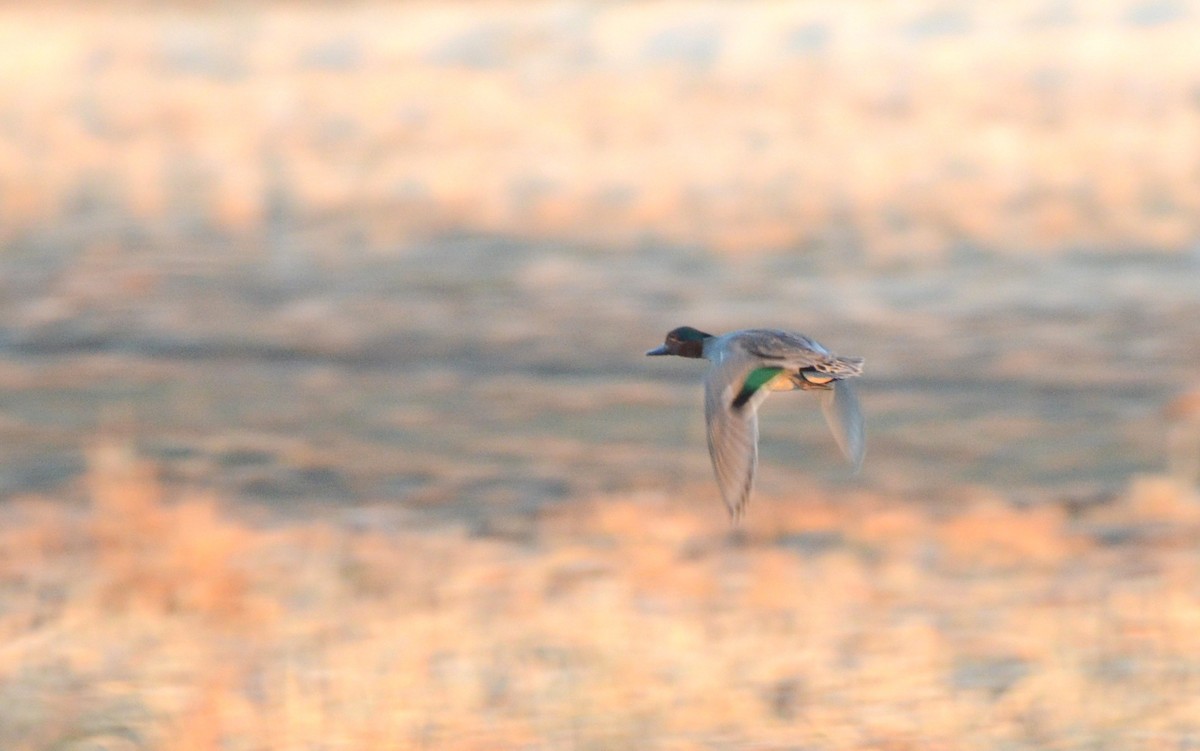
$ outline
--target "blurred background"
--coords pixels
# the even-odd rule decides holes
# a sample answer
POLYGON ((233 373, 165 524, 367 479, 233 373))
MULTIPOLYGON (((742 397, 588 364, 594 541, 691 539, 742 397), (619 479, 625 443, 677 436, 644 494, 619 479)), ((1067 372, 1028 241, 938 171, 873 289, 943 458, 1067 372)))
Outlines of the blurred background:
POLYGON ((687 2, 536 0, 422 2, 67 2, 0 6, 0 746, 16 749, 505 749, 1196 748, 1200 742, 1200 498, 1200 4, 1184 0, 687 2), (867 364, 859 390, 868 422, 868 458, 859 476, 848 473, 808 394, 781 394, 764 405, 758 491, 741 528, 727 524, 705 452, 700 363, 642 357, 682 324, 716 332, 757 325, 795 329, 867 364))

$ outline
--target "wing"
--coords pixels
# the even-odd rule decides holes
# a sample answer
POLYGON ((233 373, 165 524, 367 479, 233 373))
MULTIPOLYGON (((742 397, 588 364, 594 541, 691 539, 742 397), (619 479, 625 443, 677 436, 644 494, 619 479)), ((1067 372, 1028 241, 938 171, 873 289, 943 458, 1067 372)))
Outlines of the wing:
MULTIPOLYGON (((816 341, 790 331, 768 330, 750 330, 740 341, 744 351, 764 363, 779 363, 790 372, 795 368, 807 372, 812 371, 830 376, 833 382, 830 388, 819 391, 823 414, 838 446, 857 472, 865 454, 865 432, 863 419, 854 387, 846 380, 862 374, 863 358, 836 356, 816 341)), ((818 379, 810 382, 821 383, 818 379)))
POLYGON ((839 448, 853 466, 855 472, 859 472, 865 453, 865 429, 862 415, 854 388, 847 380, 836 380, 832 389, 820 391, 820 397, 823 414, 839 448))
POLYGON ((735 344, 748 357, 758 360, 764 365, 778 365, 789 370, 797 370, 807 367, 813 367, 829 362, 832 357, 831 353, 816 341, 808 337, 788 331, 769 329, 753 329, 740 332, 735 344))
POLYGON ((707 441, 716 479, 726 506, 733 520, 741 517, 752 490, 757 461, 758 430, 756 413, 758 406, 770 392, 765 386, 781 371, 775 368, 756 368, 753 362, 740 358, 733 358, 714 363, 707 373, 705 381, 707 441))

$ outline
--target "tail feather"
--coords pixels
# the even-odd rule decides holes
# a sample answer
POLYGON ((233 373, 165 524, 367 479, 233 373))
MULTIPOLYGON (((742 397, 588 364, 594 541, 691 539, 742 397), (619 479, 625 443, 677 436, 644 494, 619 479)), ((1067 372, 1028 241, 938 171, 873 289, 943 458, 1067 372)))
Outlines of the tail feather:
POLYGON ((834 359, 837 365, 833 371, 845 377, 851 377, 860 376, 863 371, 864 358, 860 357, 856 357, 836 356, 834 359))
POLYGON ((825 373, 840 378, 849 378, 861 376, 863 369, 864 359, 859 357, 832 356, 819 362, 814 363, 806 367, 818 372, 825 373))

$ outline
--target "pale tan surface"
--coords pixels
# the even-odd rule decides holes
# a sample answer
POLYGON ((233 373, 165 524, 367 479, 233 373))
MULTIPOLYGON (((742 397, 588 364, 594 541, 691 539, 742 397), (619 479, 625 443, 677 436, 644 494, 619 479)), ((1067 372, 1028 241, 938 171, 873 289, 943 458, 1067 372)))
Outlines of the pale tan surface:
POLYGON ((0 84, 6 125, 0 132, 0 219, 7 233, 62 220, 64 196, 81 192, 123 207, 140 223, 200 217, 229 232, 247 232, 269 218, 273 200, 302 215, 358 222, 375 248, 449 230, 563 238, 620 246, 651 240, 736 250, 811 249, 851 241, 872 257, 932 257, 967 247, 1019 253, 1080 249, 1183 249, 1195 240, 1200 166, 1200 16, 1191 2, 1095 2, 1068 4, 1027 0, 1001 3, 754 2, 706 3, 473 2, 324 5, 237 3, 182 8, 99 6, 0 9, 0 84))
MULTIPOLYGON (((9 447, 0 492, 46 491, 80 476, 79 440, 118 414, 131 413, 170 486, 206 483, 232 499, 378 500, 490 508, 708 475, 695 424, 697 374, 684 363, 648 363, 639 355, 681 323, 721 331, 756 325, 795 329, 868 362, 863 393, 871 445, 864 484, 925 495, 958 481, 1089 496, 1164 465, 1161 406, 1200 370, 1200 245, 1196 245, 1198 14, 1190 3, 1109 3, 537 3, 256 4, 3 6, 0 18, 0 442, 9 447)), ((804 399, 779 399, 764 416, 765 482, 788 488, 792 471, 845 481, 804 399)))
POLYGON ((0 9, 0 742, 3 751, 390 749, 1182 749, 1200 738, 1200 503, 1193 490, 1154 474, 1166 465, 1165 405, 1200 373, 1196 230, 1200 11, 1190 2, 830 3, 461 3, 32 7, 13 2, 0 9), (793 327, 867 363, 861 391, 869 423, 864 472, 849 478, 806 395, 774 394, 764 410, 760 487, 741 532, 731 532, 708 473, 698 364, 640 356, 679 324, 724 330, 757 324, 793 327))
POLYGON ((715 508, 688 501, 693 492, 599 497, 540 514, 506 536, 472 537, 452 529, 414 534, 394 509, 370 508, 337 518, 273 525, 241 521, 221 501, 198 495, 165 504, 151 470, 118 444, 93 451, 86 508, 28 500, 2 509, 0 577, 0 743, 7 749, 416 749, 910 749, 1177 748, 1200 734, 1200 561, 1193 541, 1200 530, 1200 499, 1159 478, 1140 478, 1113 502, 1069 514, 1060 508, 1016 510, 989 492, 963 491, 940 513, 898 499, 859 494, 834 501, 814 492, 762 499, 735 535, 715 508))

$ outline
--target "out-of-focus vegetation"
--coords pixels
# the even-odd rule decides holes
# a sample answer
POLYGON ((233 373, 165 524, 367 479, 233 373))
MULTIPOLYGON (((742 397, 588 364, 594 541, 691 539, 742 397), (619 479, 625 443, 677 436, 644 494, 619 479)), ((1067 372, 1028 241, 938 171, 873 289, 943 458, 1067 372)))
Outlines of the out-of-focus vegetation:
MULTIPOLYGON (((863 482, 895 489, 966 482, 1083 494, 1113 491, 1127 475, 1163 464, 1161 406, 1195 377, 1200 340, 1195 217, 1200 199, 1200 14, 1184 1, 1020 2, 1005 3, 591 3, 583 2, 106 4, 7 5, 0 10, 0 437, 11 448, 0 472, 0 493, 44 491, 75 481, 83 470, 77 442, 119 413, 135 421, 168 486, 208 485, 233 498, 353 502, 393 496, 430 506, 534 504, 602 491, 623 491, 707 473, 685 364, 644 364, 637 355, 680 323, 718 331, 756 324, 796 328, 847 354, 866 356, 873 453, 863 482)), ((763 447, 810 475, 830 472, 826 437, 804 423, 763 447)))
POLYGON ((1200 199, 1200 47, 1200 13, 1184 0, 1015 1, 1002 3, 591 3, 587 2, 303 3, 10 5, 0 10, 0 74, 6 120, 0 131, 0 224, 6 237, 81 221, 93 235, 129 232, 164 242, 186 232, 268 233, 291 220, 331 233, 313 244, 334 258, 356 248, 385 249, 450 230, 583 240, 612 246, 650 241, 735 250, 838 249, 874 257, 930 258, 963 251, 1017 252, 1188 248, 1194 242, 1200 199), (128 217, 118 229, 99 220, 112 211, 128 217))
POLYGON ((693 492, 598 497, 543 512, 500 535, 472 537, 454 529, 415 534, 391 508, 375 507, 319 521, 277 523, 251 520, 210 496, 165 499, 152 469, 120 443, 93 450, 86 508, 28 498, 5 506, 0 527, 0 745, 14 751, 72 748, 139 749, 695 749, 728 748, 898 749, 1187 748, 1200 734, 1200 499, 1166 480, 1142 477, 1112 502, 1071 510, 1051 506, 1020 510, 983 491, 963 491, 955 506, 937 510, 915 500, 860 494, 832 501, 818 493, 757 499, 744 527, 735 531, 693 492))
POLYGON ((3 751, 389 749, 1193 749, 1200 741, 1200 568, 1196 398, 1180 395, 1199 371, 1200 9, 1180 0, 957 2, 463 2, 9 3, 0 8, 0 742, 3 751), (708 476, 696 362, 645 363, 640 354, 680 323, 719 331, 757 324, 797 328, 868 364, 861 388, 871 447, 862 475, 850 479, 805 395, 776 395, 765 407, 759 489, 742 528, 730 529, 708 476))

